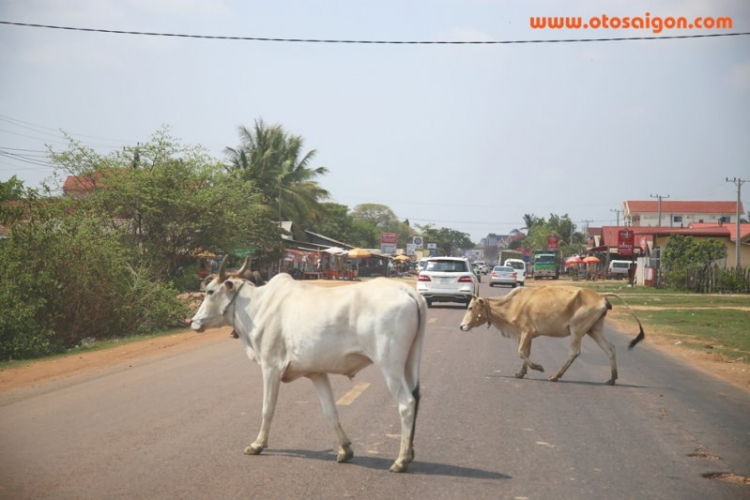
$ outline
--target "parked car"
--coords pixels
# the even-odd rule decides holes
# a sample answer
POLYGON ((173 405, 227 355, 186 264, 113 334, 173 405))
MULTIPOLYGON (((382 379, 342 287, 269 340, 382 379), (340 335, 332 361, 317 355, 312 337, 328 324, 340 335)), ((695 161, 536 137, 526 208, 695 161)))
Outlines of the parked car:
POLYGON ((517 282, 518 286, 524 286, 525 283, 526 265, 525 261, 518 259, 505 259, 504 266, 508 266, 514 268, 517 273, 517 282))
POLYGON ((613 260, 609 262, 608 273, 611 277, 620 278, 626 278, 629 276, 629 272, 630 268, 634 263, 630 261, 617 260, 613 260))
POLYGON ((513 288, 517 287, 517 280, 518 274, 514 268, 510 266, 497 266, 493 268, 490 278, 489 286, 493 287, 497 285, 507 285, 513 288))
POLYGON ((430 308, 433 302, 456 302, 465 304, 467 307, 473 296, 479 294, 479 281, 477 276, 472 270, 469 262, 466 258, 450 257, 436 257, 427 259, 425 269, 420 272, 417 281, 417 290, 426 300, 430 308))

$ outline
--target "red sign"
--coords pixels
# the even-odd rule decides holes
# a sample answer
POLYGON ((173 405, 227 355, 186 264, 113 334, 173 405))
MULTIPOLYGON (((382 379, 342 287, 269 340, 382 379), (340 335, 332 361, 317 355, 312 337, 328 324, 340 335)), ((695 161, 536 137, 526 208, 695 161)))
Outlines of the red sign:
POLYGON ((634 231, 627 229, 623 229, 618 232, 618 247, 617 254, 624 256, 632 256, 634 253, 634 231))
POLYGON ((549 236, 548 237, 548 250, 552 250, 555 251, 559 250, 559 245, 557 236, 551 235, 549 236))
POLYGON ((398 234, 396 233, 381 233, 381 244, 391 244, 396 245, 398 241, 398 234))

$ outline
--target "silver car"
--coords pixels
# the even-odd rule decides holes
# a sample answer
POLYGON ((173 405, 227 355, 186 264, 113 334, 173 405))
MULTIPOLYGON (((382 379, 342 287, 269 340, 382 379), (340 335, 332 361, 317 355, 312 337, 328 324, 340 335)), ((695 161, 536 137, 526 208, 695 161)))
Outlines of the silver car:
POLYGON ((468 305, 474 295, 478 295, 479 287, 478 278, 472 270, 468 259, 453 257, 435 257, 427 260, 425 268, 419 275, 417 282, 417 290, 426 300, 429 307, 434 302, 456 302, 468 305))
POLYGON ((515 269, 510 266, 495 266, 491 272, 489 286, 492 287, 498 285, 507 285, 516 288, 518 276, 515 269))

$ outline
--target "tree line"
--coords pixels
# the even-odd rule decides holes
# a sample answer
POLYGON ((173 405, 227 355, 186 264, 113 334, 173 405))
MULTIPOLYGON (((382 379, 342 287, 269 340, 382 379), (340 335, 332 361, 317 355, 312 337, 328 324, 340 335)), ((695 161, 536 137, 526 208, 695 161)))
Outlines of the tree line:
POLYGON ((300 227, 358 246, 378 248, 381 232, 396 232, 402 245, 413 235, 422 234, 448 252, 474 246, 465 233, 428 226, 412 228, 408 220, 402 221, 386 205, 364 204, 351 208, 327 200, 331 197, 319 181, 329 170, 314 164, 315 150, 305 151, 303 138, 289 133, 279 125, 270 126, 258 119, 252 128, 239 127, 239 145, 226 148, 226 162, 213 159, 202 147, 183 145, 163 128, 145 142, 103 155, 71 138, 66 151, 49 151, 50 161, 57 166, 53 178, 37 189, 26 188, 16 177, 0 184, 0 224, 8 229, 0 242, 0 303, 4 304, 0 321, 0 360, 35 357, 70 349, 88 337, 105 338, 156 332, 172 327, 190 313, 177 296, 194 278, 197 251, 230 254, 250 250, 272 262, 282 255, 280 220, 292 220, 300 227), (78 180, 72 196, 58 196, 60 186, 69 175, 78 180))

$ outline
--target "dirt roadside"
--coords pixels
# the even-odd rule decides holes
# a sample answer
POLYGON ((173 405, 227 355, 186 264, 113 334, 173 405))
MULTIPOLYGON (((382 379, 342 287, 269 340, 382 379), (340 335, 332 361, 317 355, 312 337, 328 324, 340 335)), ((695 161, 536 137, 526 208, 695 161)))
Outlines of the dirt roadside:
MULTIPOLYGON (((220 328, 200 334, 187 330, 186 331, 129 343, 108 349, 93 351, 83 351, 62 357, 38 361, 16 367, 0 370, 0 391, 4 391, 34 387, 47 383, 128 363, 136 359, 142 359, 173 355, 180 352, 197 348, 229 338, 231 328, 220 328)), ((717 354, 676 346, 673 341, 658 336, 658 330, 647 329, 645 343, 669 355, 683 360, 694 367, 710 375, 721 379, 750 392, 750 365, 740 362, 728 362, 717 354)), ((624 332, 636 332, 637 328, 632 319, 625 320, 615 319, 610 316, 606 320, 618 330, 624 332)), ((322 286, 339 286, 340 282, 318 283, 322 286)))

